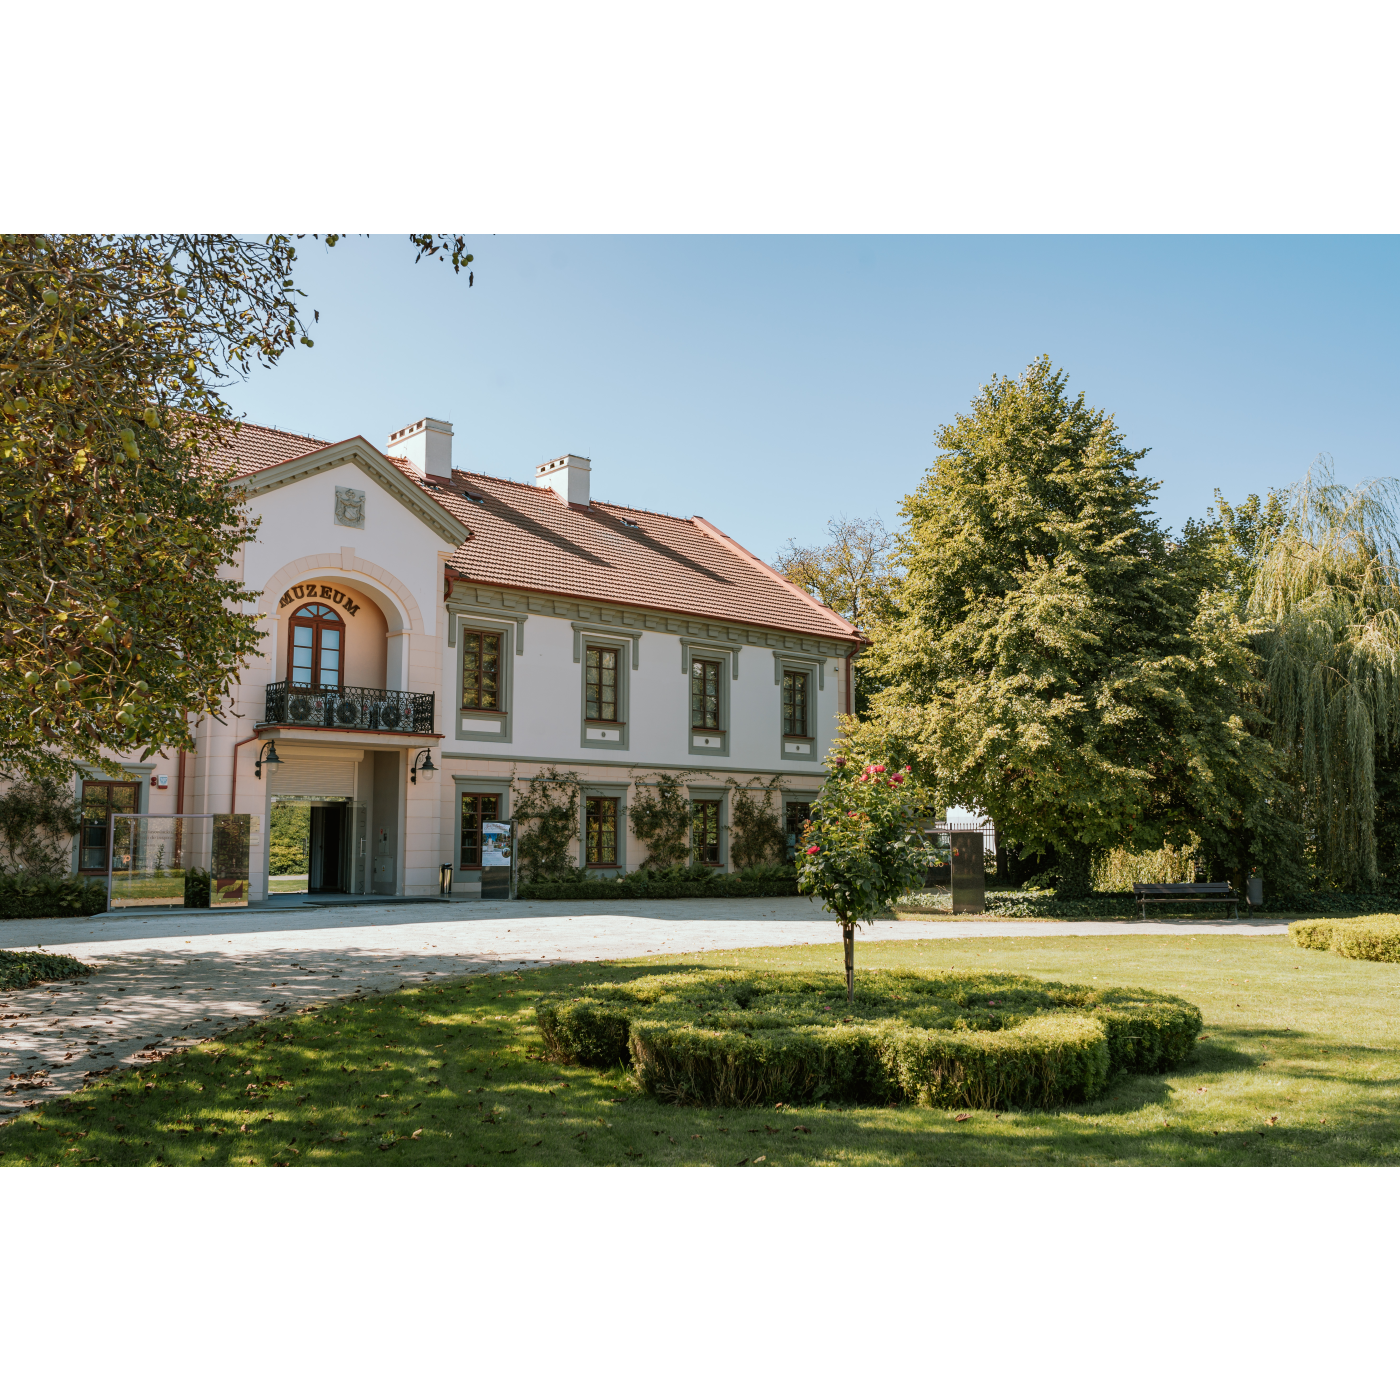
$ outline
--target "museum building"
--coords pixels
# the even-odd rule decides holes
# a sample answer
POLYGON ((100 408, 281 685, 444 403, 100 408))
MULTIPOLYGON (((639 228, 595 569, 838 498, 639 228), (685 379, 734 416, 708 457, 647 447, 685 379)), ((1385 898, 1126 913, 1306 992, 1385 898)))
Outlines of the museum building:
POLYGON ((276 804, 304 807, 309 891, 358 895, 436 896, 447 864, 454 897, 480 897, 489 825, 509 820, 513 789, 551 766, 581 779, 576 862, 601 879, 639 867, 647 853, 626 820, 635 785, 663 772, 682 774, 693 806, 693 859, 728 869, 729 783, 782 778, 785 827, 795 834, 824 777, 823 762, 851 700, 851 657, 863 642, 859 632, 702 517, 673 517, 594 500, 589 459, 567 454, 535 467, 532 484, 453 469, 451 423, 425 417, 394 433, 381 451, 359 436, 336 444, 245 423, 223 451, 260 529, 233 564, 233 576, 258 592, 265 640, 219 716, 192 721, 190 751, 140 760, 119 754, 122 779, 94 771, 80 782, 84 821, 73 852, 76 873, 100 877, 110 870, 109 814, 252 814, 247 898, 259 902, 269 895, 269 833, 276 804))

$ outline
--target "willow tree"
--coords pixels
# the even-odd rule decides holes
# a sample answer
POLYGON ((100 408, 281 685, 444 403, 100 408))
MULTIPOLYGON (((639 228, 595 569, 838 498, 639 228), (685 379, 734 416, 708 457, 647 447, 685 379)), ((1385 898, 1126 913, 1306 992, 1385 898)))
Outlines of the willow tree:
POLYGON ((887 686, 872 702, 873 743, 909 756, 945 802, 980 808, 994 819, 999 834, 1026 852, 1053 853, 1066 893, 1087 889, 1094 850, 1194 844, 1224 855, 1246 845, 1254 808, 1270 782, 1271 754, 1252 729, 1250 625, 1239 615, 1223 553, 1209 534, 1173 540, 1151 514, 1156 485, 1137 471, 1144 450, 1130 448, 1111 416, 1067 392, 1066 376, 1041 358, 1016 379, 995 378, 938 437, 939 454, 919 489, 905 500, 894 617, 876 626, 867 664, 887 686))
POLYGON ((1329 885, 1373 885, 1378 877, 1376 828, 1377 760, 1391 759, 1400 736, 1400 546, 1397 542, 1397 481, 1370 481, 1351 489, 1337 484, 1329 460, 1320 457, 1306 477, 1289 491, 1284 522, 1263 545, 1248 610, 1264 628, 1257 641, 1264 660, 1263 699, 1274 744, 1287 766, 1314 844, 1318 873, 1329 885))

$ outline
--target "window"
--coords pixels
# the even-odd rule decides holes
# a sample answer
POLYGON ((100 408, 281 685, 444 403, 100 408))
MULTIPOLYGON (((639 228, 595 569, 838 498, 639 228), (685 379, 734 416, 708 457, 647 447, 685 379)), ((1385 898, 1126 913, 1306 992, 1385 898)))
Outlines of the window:
POLYGON ((618 816, 619 798, 587 797, 585 803, 585 864, 589 867, 609 867, 617 865, 618 816))
POLYGON ((715 660, 694 659, 691 668, 691 695, 692 729, 718 732, 721 728, 720 699, 722 662, 715 660))
POLYGON ((463 793, 461 797, 461 829, 459 866, 461 870, 479 869, 482 865, 482 823, 499 821, 500 799, 498 795, 463 793))
POLYGON ((336 612, 323 604, 315 603, 300 607, 290 618, 288 681, 295 686, 334 690, 340 689, 342 681, 342 667, 344 623, 336 612))
POLYGON ((82 808, 79 865, 80 872, 98 871, 104 873, 109 869, 108 818, 110 814, 135 814, 138 810, 138 786, 134 783, 84 781, 82 791, 82 808))
POLYGON ((784 736, 808 737, 808 700, 810 676, 806 671, 784 671, 782 683, 783 731, 784 736))
POLYGON ((810 820, 811 810, 810 803, 802 802, 788 802, 786 806, 786 858, 790 863, 795 861, 797 843, 803 836, 803 828, 806 822, 810 820))
POLYGON ((462 632, 463 664, 462 709, 468 710, 500 711, 501 637, 499 633, 483 632, 462 632))
POLYGON ((692 808, 693 836, 693 850, 695 859, 703 864, 716 865, 721 864, 720 847, 720 800, 696 800, 692 808))
POLYGON ((590 645, 586 648, 585 720, 618 722, 618 708, 618 685, 619 651, 590 645))

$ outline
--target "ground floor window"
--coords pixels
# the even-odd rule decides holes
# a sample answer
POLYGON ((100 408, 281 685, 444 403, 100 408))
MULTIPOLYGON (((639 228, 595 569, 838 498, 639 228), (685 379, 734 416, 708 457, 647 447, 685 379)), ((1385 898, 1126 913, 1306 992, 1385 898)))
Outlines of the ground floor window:
POLYGON ((98 781, 84 781, 82 789, 82 818, 79 863, 80 871, 106 873, 109 868, 108 819, 110 814, 136 814, 139 809, 139 792, 137 783, 98 781))
POLYGON ((702 864, 720 865, 720 802, 716 800, 698 800, 693 803, 693 844, 694 858, 702 864))
POLYGON ((795 861, 797 845, 802 836, 805 823, 810 820, 811 812, 810 804, 805 802, 788 802, 786 806, 786 858, 790 863, 795 861))
POLYGON ((608 867, 617 865, 618 812, 619 798, 587 797, 585 803, 585 864, 589 867, 608 867))
POLYGON ((462 793, 461 798, 461 827, 459 868, 463 870, 482 868, 482 822, 492 823, 499 821, 500 797, 494 794, 462 793))

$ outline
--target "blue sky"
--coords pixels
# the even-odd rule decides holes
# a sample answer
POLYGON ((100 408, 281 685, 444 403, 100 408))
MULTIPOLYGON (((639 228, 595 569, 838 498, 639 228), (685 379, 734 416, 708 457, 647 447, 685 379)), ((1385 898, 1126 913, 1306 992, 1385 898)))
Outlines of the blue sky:
POLYGON ((322 315, 315 343, 231 389, 231 403, 251 420, 336 440, 359 432, 381 446, 390 432, 425 414, 454 422, 456 466, 529 481, 535 464, 567 451, 592 457, 594 496, 634 506, 706 517, 769 559, 790 535, 815 543, 832 514, 881 515, 889 524, 933 458, 935 434, 994 373, 1014 374, 1045 352, 1096 405, 1113 411, 1131 446, 1152 448, 1142 469, 1162 481, 1159 514, 1171 526, 1205 510, 1217 485, 1232 499, 1295 480, 1319 452, 1331 453, 1342 481, 1400 473, 1393 425, 1400 358, 1400 239, 1351 237, 474 237, 476 286, 437 263, 416 265, 406 237, 349 239, 330 252, 307 240, 298 280, 322 315))

